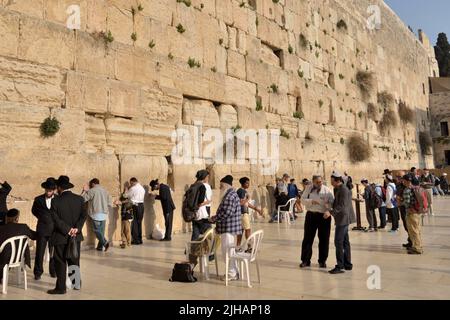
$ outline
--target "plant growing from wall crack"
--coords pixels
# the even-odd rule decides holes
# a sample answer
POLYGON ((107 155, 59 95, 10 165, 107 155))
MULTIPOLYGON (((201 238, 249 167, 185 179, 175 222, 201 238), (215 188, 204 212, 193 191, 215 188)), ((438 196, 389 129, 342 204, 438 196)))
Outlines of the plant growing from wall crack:
POLYGON ((179 23, 176 28, 179 33, 182 34, 183 34, 186 30, 181 23, 179 23))
POLYGON ((40 132, 42 137, 47 138, 53 136, 59 131, 60 127, 60 122, 54 117, 49 116, 48 118, 47 118, 41 123, 40 128, 40 132))

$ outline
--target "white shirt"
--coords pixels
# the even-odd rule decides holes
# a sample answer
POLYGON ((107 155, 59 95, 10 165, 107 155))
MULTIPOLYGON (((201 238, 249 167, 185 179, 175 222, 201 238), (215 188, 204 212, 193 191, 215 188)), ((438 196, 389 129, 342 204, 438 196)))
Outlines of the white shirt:
POLYGON ((305 206, 307 211, 324 213, 329 210, 333 206, 334 197, 333 193, 326 185, 322 185, 319 194, 316 190, 312 191, 314 187, 313 185, 309 185, 303 193, 302 196, 301 201, 305 206), (315 200, 321 204, 313 204, 312 201, 315 200))
POLYGON ((146 193, 145 190, 140 183, 137 183, 129 189, 127 193, 127 195, 131 202, 134 204, 144 203, 145 193, 146 193))
POLYGON ((46 196, 46 205, 48 209, 51 209, 51 202, 54 196, 50 197, 52 198, 47 198, 46 196))
MULTIPOLYGON (((207 209, 207 207, 211 207, 211 203, 200 207, 198 211, 197 212, 196 220, 199 221, 197 220, 207 219, 209 216, 207 209)), ((204 183, 204 185, 206 189, 205 197, 204 201, 208 200, 211 201, 212 199, 212 190, 211 186, 207 183, 204 183)))

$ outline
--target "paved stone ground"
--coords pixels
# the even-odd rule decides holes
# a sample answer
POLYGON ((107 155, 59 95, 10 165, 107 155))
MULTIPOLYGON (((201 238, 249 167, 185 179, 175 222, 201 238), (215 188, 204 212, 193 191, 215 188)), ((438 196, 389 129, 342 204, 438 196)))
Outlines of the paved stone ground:
MULTIPOLYGON (((194 284, 172 283, 168 281, 173 263, 184 260, 183 249, 189 234, 175 235, 172 243, 163 243, 149 240, 142 246, 125 250, 115 247, 105 254, 92 250, 82 252, 82 269, 83 287, 81 291, 70 291, 64 296, 49 296, 44 292, 54 286, 54 280, 45 275, 39 283, 32 279, 32 272, 29 273, 29 289, 26 291, 12 284, 7 295, 0 295, 0 299, 191 299, 380 299, 450 299, 450 213, 447 208, 450 204, 450 198, 435 200, 435 216, 425 218, 425 225, 423 229, 425 254, 421 256, 409 256, 401 246, 407 237, 404 230, 396 234, 391 234, 386 231, 375 233, 350 232, 355 270, 339 275, 330 275, 315 264, 308 270, 299 270, 300 245, 303 234, 303 217, 290 227, 262 222, 254 223, 253 230, 264 228, 265 234, 260 260, 262 267, 262 285, 255 282, 253 288, 247 288, 244 282, 232 282, 228 288, 214 275, 210 281, 201 280, 194 284), (381 267, 381 290, 369 290, 366 283, 368 276, 367 269, 371 264, 381 267)), ((332 267, 335 262, 334 247, 331 243, 328 265, 332 267)), ((315 245, 313 261, 317 261, 317 250, 315 245)), ((253 266, 251 273, 256 281, 256 271, 253 266)), ((224 267, 222 262, 219 267, 223 273, 224 267)), ((212 264, 210 270, 214 269, 212 264)))

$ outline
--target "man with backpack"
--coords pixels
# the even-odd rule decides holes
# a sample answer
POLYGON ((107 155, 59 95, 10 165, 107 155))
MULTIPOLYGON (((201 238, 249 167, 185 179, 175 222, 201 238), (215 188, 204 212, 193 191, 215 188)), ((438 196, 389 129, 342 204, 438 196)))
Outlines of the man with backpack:
POLYGON ((378 199, 380 199, 381 205, 378 207, 380 220, 380 226, 379 224, 378 229, 383 229, 385 228, 387 223, 386 218, 386 211, 385 194, 385 190, 382 185, 378 183, 374 183, 374 189, 378 199))
POLYGON ((408 254, 423 254, 421 232, 421 216, 428 211, 428 205, 427 194, 424 188, 421 187, 419 180, 409 175, 404 175, 403 180, 406 188, 403 193, 403 202, 407 210, 407 220, 408 234, 411 241, 411 245, 406 247, 408 251, 408 254))
POLYGON ((375 191, 375 185, 371 185, 367 179, 362 179, 361 184, 365 187, 363 197, 365 201, 366 214, 367 220, 369 224, 369 229, 368 227, 367 232, 377 232, 377 220, 375 212, 375 209, 381 207, 381 202, 378 196, 375 191))
POLYGON ((196 174, 196 182, 189 187, 184 196, 182 208, 182 213, 184 221, 188 223, 192 221, 192 232, 191 241, 195 241, 211 227, 211 225, 208 219, 210 214, 205 206, 211 202, 207 199, 205 183, 207 183, 209 178, 209 172, 206 170, 199 170, 196 174))
POLYGON ((385 174, 386 192, 386 203, 387 213, 391 216, 392 224, 392 228, 389 232, 393 233, 398 232, 399 224, 399 218, 398 207, 396 198, 396 194, 397 190, 392 175, 388 174, 386 176, 385 174))

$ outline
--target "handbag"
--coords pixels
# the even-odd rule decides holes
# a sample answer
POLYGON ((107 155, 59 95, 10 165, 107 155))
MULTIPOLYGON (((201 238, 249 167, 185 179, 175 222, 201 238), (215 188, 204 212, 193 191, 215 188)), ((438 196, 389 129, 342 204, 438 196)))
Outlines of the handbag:
POLYGON ((79 255, 77 244, 76 237, 71 237, 69 240, 69 241, 66 252, 66 259, 70 260, 74 260, 78 259, 79 255))
POLYGON ((177 263, 175 264, 172 272, 172 277, 168 280, 171 282, 181 282, 192 283, 197 281, 197 279, 194 275, 193 266, 192 264, 187 262, 182 262, 184 263, 177 263))

